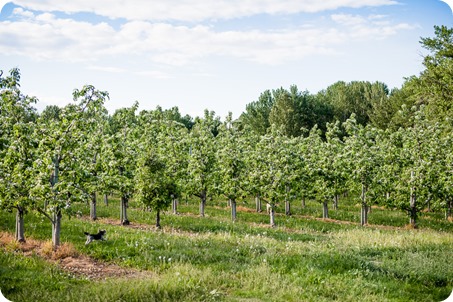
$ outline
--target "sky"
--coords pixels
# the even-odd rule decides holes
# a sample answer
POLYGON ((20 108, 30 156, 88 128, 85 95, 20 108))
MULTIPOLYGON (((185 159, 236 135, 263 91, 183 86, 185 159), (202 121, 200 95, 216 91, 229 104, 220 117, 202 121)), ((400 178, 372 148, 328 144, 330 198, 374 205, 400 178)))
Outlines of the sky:
POLYGON ((202 116, 205 108, 224 118, 230 111, 236 119, 245 110, 246 104, 257 100, 263 91, 296 85, 301 90, 314 94, 338 81, 378 81, 386 83, 390 89, 401 87, 405 77, 419 74, 423 69, 423 56, 427 54, 419 42, 421 37, 434 37, 434 25, 453 27, 453 14, 449 5, 439 0, 205 0, 95 0, 13 0, 12 2, 0 1, 0 68, 5 74, 14 67, 21 69, 21 90, 24 94, 37 97, 39 101, 36 106, 40 111, 48 105, 64 106, 72 101, 72 91, 88 84, 109 93, 110 98, 105 105, 112 114, 115 109, 132 106, 138 100, 141 109, 169 108, 177 106, 183 115, 202 116))

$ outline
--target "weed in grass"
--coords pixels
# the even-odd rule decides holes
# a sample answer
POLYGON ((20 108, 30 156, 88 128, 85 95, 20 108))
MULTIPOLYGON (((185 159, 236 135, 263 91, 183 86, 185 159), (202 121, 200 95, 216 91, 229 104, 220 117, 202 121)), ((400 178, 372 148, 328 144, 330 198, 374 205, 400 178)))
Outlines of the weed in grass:
POLYGON ((38 242, 39 241, 34 240, 30 247, 25 245, 17 244, 17 241, 12 240, 6 245, 15 246, 17 247, 13 250, 5 249, 8 251, 16 251, 23 250, 24 252, 32 248, 34 254, 39 254, 48 259, 56 260, 63 259, 69 257, 75 257, 79 256, 79 252, 77 251, 72 243, 66 242, 62 244, 55 250, 53 248, 52 241, 46 241, 42 243, 38 242))
POLYGON ((41 253, 47 258, 51 259, 54 252, 52 241, 47 241, 42 245, 41 249, 41 253))
POLYGON ((11 240, 5 244, 5 247, 6 251, 11 252, 19 251, 22 244, 15 240, 11 240))
POLYGON ((56 260, 65 258, 70 257, 77 257, 79 256, 79 252, 77 251, 72 243, 66 242, 62 244, 58 247, 58 248, 52 255, 52 259, 56 260))

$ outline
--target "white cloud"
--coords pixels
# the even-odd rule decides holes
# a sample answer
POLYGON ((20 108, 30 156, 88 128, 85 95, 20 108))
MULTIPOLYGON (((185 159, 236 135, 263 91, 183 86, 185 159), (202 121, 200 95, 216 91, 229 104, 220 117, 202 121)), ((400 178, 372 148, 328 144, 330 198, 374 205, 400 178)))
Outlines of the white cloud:
POLYGON ((20 16, 26 18, 30 18, 34 17, 34 16, 33 12, 29 11, 25 11, 24 9, 20 7, 16 7, 13 11, 12 13, 15 15, 20 16))
POLYGON ((121 73, 126 72, 126 70, 122 68, 106 66, 91 65, 87 67, 87 69, 96 71, 100 71, 110 73, 121 73))
POLYGON ((374 6, 394 5, 398 4, 396 0, 275 0, 250 1, 238 0, 220 0, 216 1, 194 0, 155 1, 143 0, 133 0, 123 1, 97 0, 75 0, 71 1, 51 0, 36 1, 32 0, 12 0, 16 4, 31 9, 45 12, 62 11, 67 13, 88 12, 115 19, 120 18, 131 20, 141 20, 166 21, 170 20, 193 21, 239 18, 259 14, 291 14, 303 12, 318 12, 340 8, 356 8, 374 6))
POLYGON ((34 18, 15 22, 3 22, 0 28, 0 40, 9 42, 0 44, 0 51, 5 54, 16 54, 23 55, 40 60, 52 59, 75 62, 82 61, 93 61, 106 56, 129 55, 144 55, 153 61, 170 65, 185 65, 200 57, 211 56, 230 56, 263 63, 277 63, 288 60, 292 60, 316 53, 332 52, 332 47, 338 40, 339 34, 334 30, 308 29, 303 28, 293 30, 271 31, 252 30, 248 31, 232 31, 218 32, 209 27, 199 25, 191 27, 185 26, 176 26, 165 23, 152 23, 141 21, 132 21, 125 24, 117 31, 106 23, 93 24, 67 19, 59 19, 48 13, 38 15, 34 18))
POLYGON ((155 70, 143 70, 145 71, 141 71, 135 72, 136 75, 153 78, 154 79, 158 79, 163 80, 170 79, 173 77, 169 74, 161 71, 155 70))
POLYGON ((363 17, 358 15, 342 14, 335 14, 331 15, 332 20, 340 24, 348 26, 355 26, 363 24, 367 22, 367 20, 363 17))
POLYGON ((386 20, 386 15, 369 15, 367 18, 359 15, 341 14, 332 14, 331 19, 338 24, 344 27, 345 36, 351 39, 380 39, 397 34, 399 32, 397 31, 414 29, 417 26, 406 23, 393 24, 388 20, 386 20))
MULTIPOLYGON (((411 25, 404 23, 392 24, 383 16, 371 15, 367 17, 347 14, 332 14, 331 19, 340 27, 305 27, 277 30, 241 30, 219 31, 212 27, 202 25, 188 26, 179 26, 162 22, 153 23, 139 20, 126 22, 118 30, 104 22, 95 24, 64 18, 57 18, 54 14, 46 12, 37 14, 18 8, 14 13, 24 17, 15 22, 7 21, 0 23, 0 41, 5 41, 0 44, 0 52, 6 55, 21 55, 40 60, 56 60, 70 62, 94 62, 105 57, 132 56, 140 56, 141 60, 168 65, 177 66, 187 65, 209 56, 231 57, 264 64, 276 64, 300 59, 313 54, 335 54, 337 46, 346 43, 352 39, 378 39, 393 35, 402 30, 412 29, 411 25)), ((110 67, 106 68, 93 65, 96 69, 111 72, 120 72, 121 70, 110 67)), ((166 77, 154 73, 155 77, 166 77)))

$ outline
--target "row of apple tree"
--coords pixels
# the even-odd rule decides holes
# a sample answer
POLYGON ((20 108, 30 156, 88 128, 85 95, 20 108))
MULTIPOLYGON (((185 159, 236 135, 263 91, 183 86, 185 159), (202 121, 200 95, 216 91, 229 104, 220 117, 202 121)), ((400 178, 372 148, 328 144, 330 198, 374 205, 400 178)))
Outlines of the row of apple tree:
POLYGON ((160 227, 160 212, 172 206, 176 213, 177 200, 187 196, 197 196, 200 201, 200 216, 204 216, 207 196, 223 196, 230 201, 232 219, 237 220, 236 203, 247 196, 256 196, 258 211, 265 202, 269 209, 270 224, 275 225, 274 213, 277 204, 282 204, 287 215, 291 214, 291 200, 309 198, 318 201, 323 209, 323 217, 328 217, 328 204, 345 192, 353 194, 361 205, 361 224, 367 224, 368 208, 374 203, 408 212, 411 224, 416 225, 418 213, 425 208, 444 209, 447 217, 451 215, 453 199, 453 143, 451 121, 433 123, 426 119, 423 106, 417 109, 401 107, 401 115, 407 114, 411 126, 394 131, 379 129, 357 123, 353 114, 346 122, 327 123, 325 133, 316 128, 302 130, 304 135, 288 138, 279 127, 271 126, 265 135, 256 134, 229 114, 222 123, 208 110, 202 118, 196 118, 190 129, 184 124, 163 114, 162 109, 138 111, 138 104, 117 110, 110 116, 104 104, 108 99, 108 93, 87 86, 73 92, 74 102, 64 107, 49 107, 41 114, 35 109, 36 99, 23 95, 20 90, 20 71, 14 68, 9 75, 0 77, 0 205, 2 209, 16 212, 16 239, 24 242, 24 213, 33 212, 48 218, 52 226, 52 241, 55 248, 60 244, 60 232, 63 214, 72 215, 72 203, 87 201, 90 205, 90 218, 96 220, 97 193, 114 193, 120 196, 121 204, 120 218, 122 224, 129 224, 127 212, 128 201, 132 198, 156 214, 156 226, 160 227))

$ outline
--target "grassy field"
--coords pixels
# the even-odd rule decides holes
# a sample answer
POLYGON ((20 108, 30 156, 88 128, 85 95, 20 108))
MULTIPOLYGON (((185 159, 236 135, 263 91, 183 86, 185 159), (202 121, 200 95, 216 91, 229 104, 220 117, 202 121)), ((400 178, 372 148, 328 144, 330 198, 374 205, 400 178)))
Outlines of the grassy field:
MULTIPOLYGON (((208 202, 205 218, 198 217, 198 201, 179 204, 179 216, 167 212, 162 215, 162 230, 156 230, 153 226, 155 214, 143 211, 132 202, 129 208, 130 227, 119 226, 119 202, 113 198, 107 206, 98 202, 98 222, 87 221, 88 205, 74 205, 84 216, 77 218, 63 218, 61 240, 70 244, 79 255, 87 256, 103 265, 114 264, 121 268, 146 272, 142 275, 109 277, 94 279, 65 270, 55 261, 50 262, 37 253, 25 254, 13 243, 0 246, 0 287, 4 296, 13 302, 24 301, 333 301, 442 301, 449 296, 453 288, 453 223, 443 220, 441 213, 424 213, 419 222, 419 230, 406 229, 408 220, 404 213, 374 207, 369 218, 370 225, 364 228, 358 225, 360 208, 347 200, 341 200, 339 210, 329 212, 331 219, 321 220, 321 206, 314 202, 307 202, 307 207, 303 209, 295 202, 292 207, 293 216, 276 215, 276 228, 268 228, 269 217, 264 213, 254 213, 254 203, 239 203, 238 222, 231 222, 229 211, 224 201, 208 202), (93 243, 85 247, 84 231, 96 232, 100 228, 107 229, 107 241, 93 243)), ((50 239, 51 227, 48 221, 33 215, 26 215, 26 237, 46 241, 50 239)), ((0 212, 0 231, 14 232, 14 213, 0 212)))

